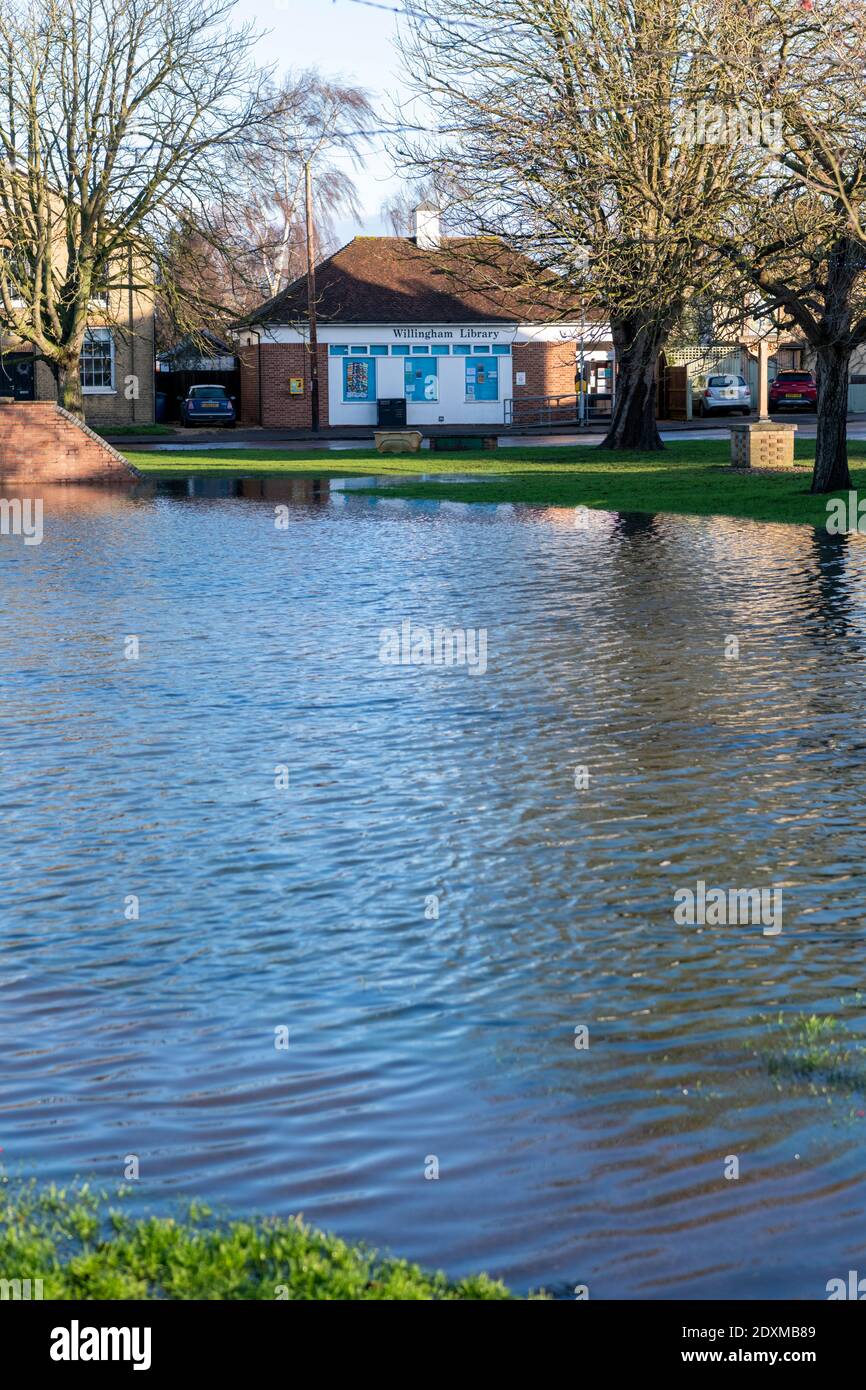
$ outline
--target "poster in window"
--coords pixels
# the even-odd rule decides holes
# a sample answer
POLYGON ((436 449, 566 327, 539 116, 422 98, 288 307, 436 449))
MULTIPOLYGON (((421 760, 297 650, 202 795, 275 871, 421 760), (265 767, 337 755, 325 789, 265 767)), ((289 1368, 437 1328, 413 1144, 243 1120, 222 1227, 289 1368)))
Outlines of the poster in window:
POLYGON ((350 360, 345 363, 346 371, 346 390, 345 394, 347 400, 367 400, 369 395, 369 362, 362 360, 350 360))
POLYGON ((434 360, 428 360, 424 362, 410 361, 405 362, 404 378, 406 399, 411 402, 434 402, 438 400, 438 363, 434 360))

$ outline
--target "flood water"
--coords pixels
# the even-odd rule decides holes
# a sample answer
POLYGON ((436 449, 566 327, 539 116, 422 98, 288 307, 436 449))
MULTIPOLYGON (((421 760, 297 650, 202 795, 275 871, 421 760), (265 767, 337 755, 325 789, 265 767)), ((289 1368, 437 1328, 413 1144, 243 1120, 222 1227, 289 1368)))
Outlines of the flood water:
POLYGON ((771 1069, 761 1048, 781 1017, 834 1014, 857 1054, 862 1027, 866 826, 866 545, 802 528, 721 520, 599 514, 581 531, 571 512, 382 501, 320 481, 231 484, 218 480, 125 495, 74 488, 45 493, 43 544, 0 538, 0 823, 3 843, 0 924, 0 1143, 7 1172, 120 1183, 129 1154, 140 1159, 133 1203, 157 1212, 198 1196, 234 1213, 291 1214, 458 1275, 485 1268, 520 1289, 589 1287, 591 1298, 825 1298, 826 1280, 865 1266, 866 1094, 771 1069), (486 670, 382 664, 379 631, 403 622, 487 630, 486 670), (696 884, 783 890, 784 926, 677 924, 673 894, 696 884))

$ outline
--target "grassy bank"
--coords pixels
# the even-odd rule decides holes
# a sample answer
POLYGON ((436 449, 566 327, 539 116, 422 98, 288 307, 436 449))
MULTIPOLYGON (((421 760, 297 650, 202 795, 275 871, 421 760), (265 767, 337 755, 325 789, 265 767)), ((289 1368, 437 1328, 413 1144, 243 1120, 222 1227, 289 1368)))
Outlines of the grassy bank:
POLYGON ((152 1218, 135 1220, 123 1213, 121 1196, 113 1202, 83 1185, 67 1191, 33 1185, 0 1189, 0 1280, 42 1280, 42 1297, 47 1300, 135 1300, 160 1298, 176 1300, 500 1300, 512 1297, 504 1285, 481 1275, 454 1282, 401 1260, 387 1258, 321 1233, 296 1220, 216 1222, 205 1207, 192 1207, 184 1219, 152 1218))
MULTIPOLYGON (((135 466, 150 475, 196 474, 215 476, 235 474, 334 477, 373 475, 387 479, 387 495, 474 503, 593 508, 609 510, 727 516, 767 521, 823 525, 827 519, 826 499, 809 495, 809 468, 814 457, 814 441, 804 440, 796 444, 797 469, 771 476, 734 473, 727 465, 730 453, 727 440, 671 441, 661 453, 643 454, 627 451, 601 454, 592 446, 547 448, 519 447, 490 452, 435 453, 382 458, 368 448, 336 452, 236 449, 191 451, 177 454, 129 453, 135 466), (441 481, 426 481, 421 475, 439 474, 441 481)), ((866 441, 849 441, 853 485, 866 496, 866 441)))

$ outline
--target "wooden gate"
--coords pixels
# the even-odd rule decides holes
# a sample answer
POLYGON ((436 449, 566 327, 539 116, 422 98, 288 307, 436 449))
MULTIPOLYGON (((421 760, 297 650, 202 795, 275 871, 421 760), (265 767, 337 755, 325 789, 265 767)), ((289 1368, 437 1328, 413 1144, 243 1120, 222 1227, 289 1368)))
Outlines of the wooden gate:
POLYGON ((662 419, 683 420, 687 419, 688 368, 684 365, 668 365, 662 353, 658 365, 657 416, 662 419))

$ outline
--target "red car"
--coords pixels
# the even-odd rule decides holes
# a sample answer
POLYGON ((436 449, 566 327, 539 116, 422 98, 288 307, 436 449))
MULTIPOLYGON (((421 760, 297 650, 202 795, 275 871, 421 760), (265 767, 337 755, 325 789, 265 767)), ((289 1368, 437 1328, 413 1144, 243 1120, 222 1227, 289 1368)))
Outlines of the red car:
POLYGON ((814 373, 804 370, 787 370, 779 372, 769 387, 768 394, 769 409, 777 411, 796 408, 815 410, 817 402, 817 390, 814 373))

